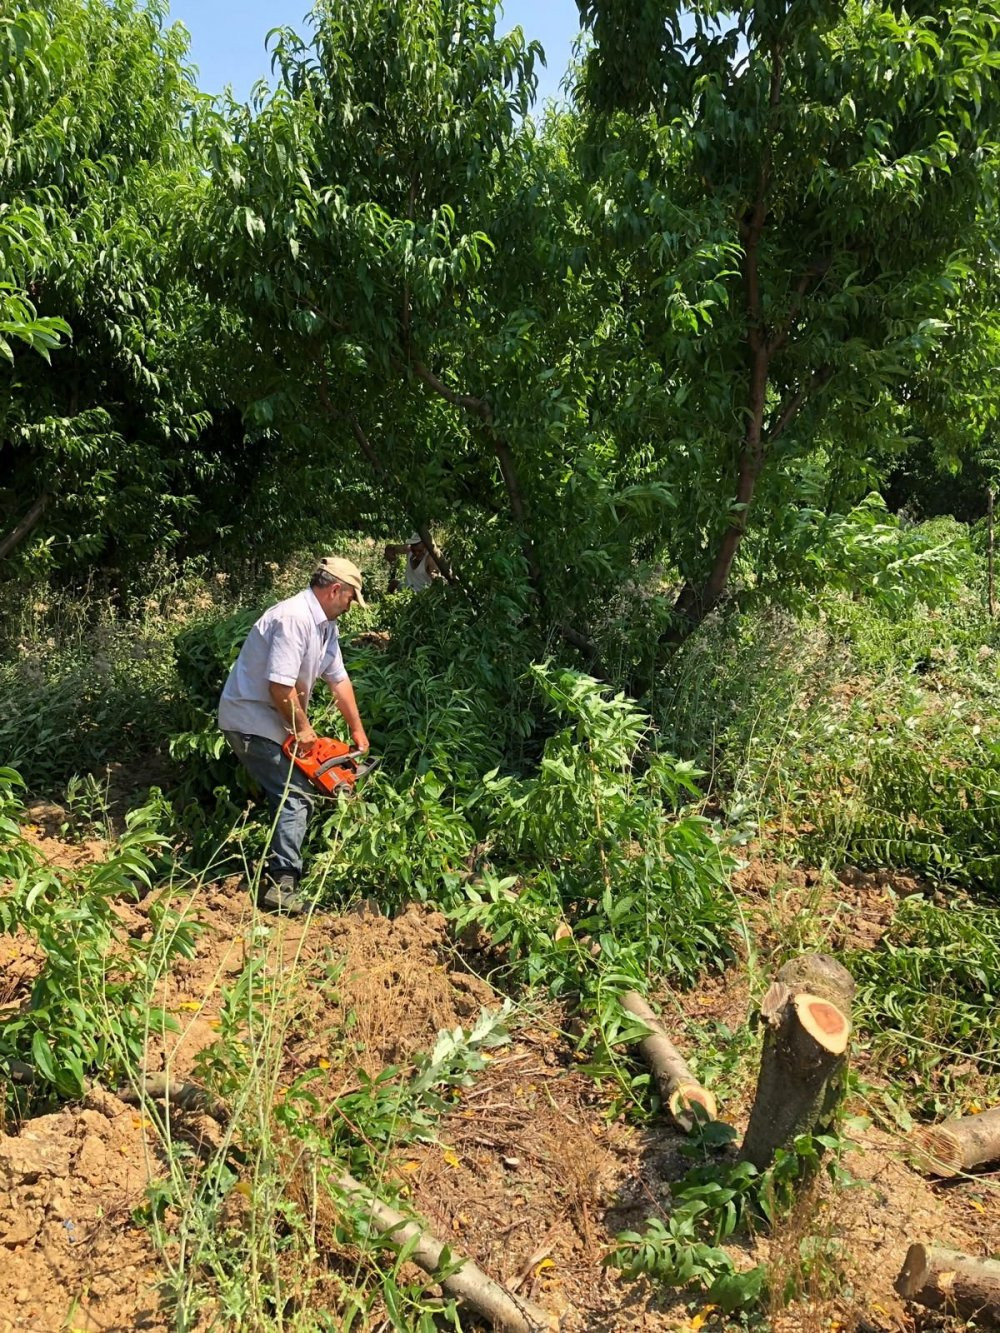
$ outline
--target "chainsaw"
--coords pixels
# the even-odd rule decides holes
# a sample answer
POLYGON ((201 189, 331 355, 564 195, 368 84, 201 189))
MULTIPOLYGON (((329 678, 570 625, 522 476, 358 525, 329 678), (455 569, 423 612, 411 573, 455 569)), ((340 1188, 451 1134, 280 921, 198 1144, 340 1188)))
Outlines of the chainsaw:
POLYGON ((369 774, 381 761, 376 758, 363 763, 358 762, 366 752, 362 750, 352 750, 350 746, 336 738, 318 738, 306 754, 297 754, 297 741, 290 735, 282 746, 283 752, 308 779, 320 794, 331 798, 352 793, 357 782, 369 774))

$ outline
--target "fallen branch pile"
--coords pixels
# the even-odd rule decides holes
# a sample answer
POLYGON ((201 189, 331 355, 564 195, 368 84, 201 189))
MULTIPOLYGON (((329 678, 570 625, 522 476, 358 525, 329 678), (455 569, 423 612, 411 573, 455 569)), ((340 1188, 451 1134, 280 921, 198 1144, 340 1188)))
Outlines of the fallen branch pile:
MULTIPOLYGON (((348 1173, 343 1173, 333 1184, 348 1201, 359 1207, 366 1222, 398 1248, 408 1247, 408 1258, 437 1279, 444 1292, 462 1302, 496 1329, 512 1333, 552 1333, 559 1328, 558 1318, 497 1283, 471 1261, 455 1254, 447 1243, 434 1236, 421 1219, 407 1216, 386 1205, 348 1173), (441 1267, 446 1267, 446 1275, 438 1276, 441 1267)), ((201 1112, 224 1124, 230 1119, 227 1108, 197 1084, 176 1082, 158 1076, 147 1079, 141 1089, 124 1089, 116 1094, 122 1101, 140 1105, 145 1096, 183 1109, 201 1112)))

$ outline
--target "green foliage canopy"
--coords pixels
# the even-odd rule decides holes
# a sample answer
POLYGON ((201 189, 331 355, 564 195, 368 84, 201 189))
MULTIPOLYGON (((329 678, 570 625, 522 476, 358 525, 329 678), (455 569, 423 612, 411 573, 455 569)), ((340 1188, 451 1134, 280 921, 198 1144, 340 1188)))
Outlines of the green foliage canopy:
POLYGON ((0 401, 0 532, 7 529, 0 550, 35 568, 80 566, 102 555, 132 563, 154 546, 170 545, 192 521, 192 483, 212 465, 211 453, 194 447, 210 421, 205 402, 217 367, 208 347, 215 317, 179 269, 168 202, 179 181, 199 169, 189 123, 199 99, 184 63, 187 37, 179 27, 165 27, 166 5, 157 0, 140 7, 134 0, 12 0, 0 21, 0 370, 4 383, 0 401))
MULTIPOLYGON (((907 9, 891 3, 784 0, 730 4, 588 0, 579 7, 596 40, 580 82, 592 115, 590 170, 595 183, 591 206, 609 250, 629 256, 637 295, 630 336, 623 341, 623 381, 640 382, 641 368, 658 358, 673 391, 656 402, 665 479, 683 498, 683 515, 669 545, 687 581, 676 609, 697 622, 724 592, 745 535, 751 538, 743 572, 750 573, 782 508, 817 498, 809 464, 822 460, 822 503, 857 501, 872 482, 872 460, 901 443, 929 381, 948 400, 949 351, 982 358, 990 340, 997 132, 1000 125, 996 6, 934 5, 907 9), (682 35, 684 12, 695 32, 682 35)), ((953 436, 973 421, 968 377, 961 412, 951 413, 953 436)), ((640 448, 658 424, 639 410, 641 425, 640 448)), ((990 391, 981 381, 974 396, 982 402, 990 391)))

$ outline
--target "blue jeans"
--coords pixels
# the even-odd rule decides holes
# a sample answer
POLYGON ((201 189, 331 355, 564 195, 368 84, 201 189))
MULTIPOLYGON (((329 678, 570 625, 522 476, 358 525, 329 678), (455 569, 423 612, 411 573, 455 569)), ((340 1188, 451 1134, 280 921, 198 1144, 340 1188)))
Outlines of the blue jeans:
POLYGON ((279 744, 269 738, 225 731, 226 740, 244 767, 263 790, 274 822, 274 828, 265 865, 265 872, 274 879, 290 874, 298 882, 302 866, 301 849, 313 803, 313 790, 306 777, 292 765, 279 744))

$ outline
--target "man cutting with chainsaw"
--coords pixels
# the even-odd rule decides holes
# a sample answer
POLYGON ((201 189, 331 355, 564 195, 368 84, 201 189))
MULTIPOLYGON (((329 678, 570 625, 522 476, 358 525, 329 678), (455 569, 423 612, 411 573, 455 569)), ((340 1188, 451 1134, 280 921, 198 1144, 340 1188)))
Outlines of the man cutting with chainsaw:
POLYGON ((332 555, 318 560, 306 589, 269 608, 253 626, 229 675, 220 700, 217 721, 235 755, 263 789, 275 823, 258 895, 258 905, 265 910, 296 914, 307 910, 307 903, 297 891, 302 865, 301 851, 315 792, 307 778, 294 766, 281 746, 293 736, 300 754, 307 754, 319 738, 308 720, 308 704, 317 678, 327 682, 358 751, 368 750, 368 741, 340 650, 337 620, 354 602, 364 608, 361 572, 352 562, 332 555))

